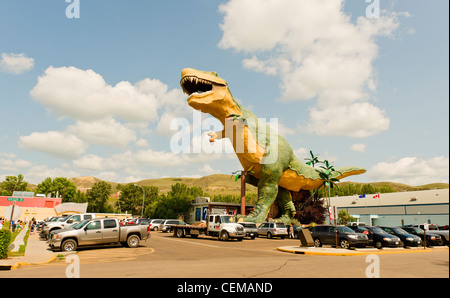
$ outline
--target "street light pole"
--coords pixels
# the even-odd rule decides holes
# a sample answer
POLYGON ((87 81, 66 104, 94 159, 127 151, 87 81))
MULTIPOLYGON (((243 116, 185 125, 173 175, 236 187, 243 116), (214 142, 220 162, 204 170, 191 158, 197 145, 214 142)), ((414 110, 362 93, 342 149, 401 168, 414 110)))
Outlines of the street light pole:
POLYGON ((143 187, 139 185, 135 184, 134 185, 142 188, 143 194, 142 207, 141 214, 141 218, 143 218, 144 207, 145 195, 145 191, 143 187))

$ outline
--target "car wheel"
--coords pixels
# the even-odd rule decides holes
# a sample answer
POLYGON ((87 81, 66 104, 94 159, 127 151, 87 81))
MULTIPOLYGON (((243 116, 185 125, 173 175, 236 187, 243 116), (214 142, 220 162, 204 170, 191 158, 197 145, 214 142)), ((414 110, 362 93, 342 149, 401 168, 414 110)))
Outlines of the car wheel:
POLYGON ((314 241, 314 246, 317 247, 321 247, 322 246, 321 242, 319 238, 315 238, 314 241))
POLYGON ((76 251, 77 247, 77 242, 75 240, 71 239, 64 240, 61 246, 61 250, 65 252, 69 252, 76 251))
POLYGON ((345 239, 341 239, 339 243, 340 247, 344 249, 349 249, 350 247, 350 245, 347 239, 343 238, 345 239))
POLYGON ((181 229, 177 229, 176 232, 176 236, 179 238, 183 238, 184 236, 184 231, 181 229))
POLYGON ((382 243, 379 241, 378 240, 375 244, 375 247, 378 249, 382 249, 383 247, 382 243))
POLYGON ((220 239, 224 241, 228 241, 229 239, 229 235, 227 231, 222 231, 220 235, 220 239))
POLYGON ((136 235, 130 235, 127 239, 127 246, 130 248, 135 248, 139 246, 140 240, 138 236, 136 235))
POLYGON ((267 234, 267 239, 272 239, 272 235, 269 231, 267 234))

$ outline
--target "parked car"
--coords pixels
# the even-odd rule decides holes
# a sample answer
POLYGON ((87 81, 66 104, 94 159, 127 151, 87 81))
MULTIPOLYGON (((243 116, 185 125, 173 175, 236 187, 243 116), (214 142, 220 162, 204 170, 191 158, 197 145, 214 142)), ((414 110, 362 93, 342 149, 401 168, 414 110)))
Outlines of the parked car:
POLYGON ((170 232, 171 230, 171 226, 176 225, 185 225, 187 224, 183 221, 175 219, 164 220, 160 225, 160 230, 165 233, 166 232, 170 232))
POLYGON ((426 224, 428 225, 420 224, 416 224, 412 226, 415 227, 417 227, 421 229, 426 231, 426 233, 435 234, 440 236, 441 238, 441 243, 437 245, 445 245, 449 244, 449 231, 447 230, 440 230, 437 224, 426 224))
POLYGON ((238 224, 242 225, 244 228, 244 230, 246 237, 250 237, 251 239, 255 239, 258 235, 258 229, 256 225, 256 223, 250 222, 238 222, 238 224))
POLYGON ((404 246, 404 245, 400 238, 396 236, 389 234, 383 230, 377 227, 369 226, 350 226, 348 227, 357 232, 365 234, 369 239, 369 246, 373 246, 381 250, 383 247, 400 247, 404 246))
POLYGON ((368 237, 362 233, 358 233, 348 227, 344 226, 339 226, 335 227, 331 225, 319 225, 311 228, 311 235, 314 241, 314 245, 317 247, 320 247, 325 244, 328 245, 336 245, 336 240, 339 247, 347 249, 351 247, 365 247, 368 245, 369 241, 368 237))
POLYGON ((441 236, 440 236, 436 234, 426 233, 426 239, 424 239, 425 237, 425 231, 417 227, 407 226, 409 227, 401 227, 407 232, 418 236, 423 240, 421 241, 426 241, 426 246, 441 245, 442 241, 441 236))
POLYGON ((151 230, 156 231, 160 230, 160 224, 166 219, 154 219, 150 220, 149 226, 151 230))
POLYGON ((135 222, 135 224, 142 225, 148 225, 150 221, 150 219, 144 218, 138 218, 135 222))
POLYGON ((383 230, 389 234, 394 235, 400 238, 406 248, 408 246, 412 246, 414 247, 422 245, 422 239, 418 236, 407 232, 403 229, 399 227, 392 227, 380 226, 379 228, 383 229, 383 230))
POLYGON ((260 225, 257 230, 258 232, 258 236, 264 235, 265 237, 266 235, 268 239, 270 239, 274 237, 279 237, 282 239, 289 235, 286 227, 284 223, 265 222, 260 225))

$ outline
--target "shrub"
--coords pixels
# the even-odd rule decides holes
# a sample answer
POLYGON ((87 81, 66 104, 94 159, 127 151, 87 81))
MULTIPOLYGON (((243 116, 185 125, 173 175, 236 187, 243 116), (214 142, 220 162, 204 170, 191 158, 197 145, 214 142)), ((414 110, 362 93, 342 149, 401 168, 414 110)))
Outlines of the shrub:
POLYGON ((0 230, 0 259, 5 259, 7 256, 8 248, 10 244, 11 238, 11 234, 9 230, 0 230))

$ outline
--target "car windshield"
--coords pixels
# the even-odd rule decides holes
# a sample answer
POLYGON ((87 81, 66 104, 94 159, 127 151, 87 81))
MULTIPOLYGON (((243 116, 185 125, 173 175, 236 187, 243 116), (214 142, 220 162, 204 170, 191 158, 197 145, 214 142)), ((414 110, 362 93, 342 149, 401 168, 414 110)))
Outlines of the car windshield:
POLYGON ((388 233, 381 229, 376 227, 372 227, 371 230, 372 232, 380 234, 388 234, 388 233))
POLYGON ((256 230, 256 224, 254 223, 239 223, 246 228, 255 228, 256 230))
POLYGON ((407 232, 401 228, 395 227, 393 228, 391 228, 395 233, 400 234, 408 234, 408 232, 407 232))
POLYGON ((88 220, 84 220, 84 221, 71 225, 71 228, 79 230, 77 229, 80 229, 90 221, 88 220))
POLYGON ((348 227, 342 226, 338 226, 337 228, 338 232, 343 233, 355 233, 355 231, 354 231, 348 227))
POLYGON ((222 220, 222 223, 235 223, 236 221, 235 222, 235 217, 233 216, 221 216, 222 220))
POLYGON ((425 232, 421 229, 417 227, 410 227, 407 229, 409 229, 417 233, 423 233, 425 232))

